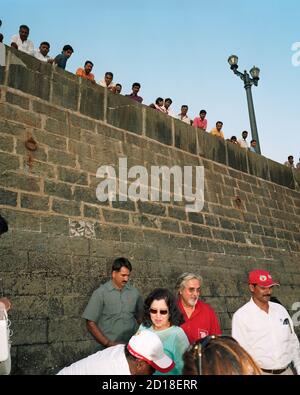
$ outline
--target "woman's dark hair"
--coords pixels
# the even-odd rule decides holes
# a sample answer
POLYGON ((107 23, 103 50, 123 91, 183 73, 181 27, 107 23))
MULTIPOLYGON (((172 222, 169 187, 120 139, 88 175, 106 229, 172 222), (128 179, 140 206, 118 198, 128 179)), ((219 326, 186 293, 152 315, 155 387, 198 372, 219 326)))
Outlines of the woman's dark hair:
POLYGON ((193 343, 183 355, 184 366, 182 371, 183 375, 261 375, 261 370, 250 355, 235 339, 230 336, 215 336, 213 335, 197 341, 193 343))
POLYGON ((163 102, 163 98, 159 97, 158 97, 155 102, 158 106, 159 102, 163 102))
POLYGON ((144 315, 142 323, 145 327, 151 327, 152 323, 150 315, 150 306, 154 300, 165 300, 168 307, 169 313, 169 320, 171 325, 180 326, 184 321, 183 317, 176 303, 176 299, 172 293, 168 289, 164 288, 156 288, 149 294, 145 300, 144 305, 144 315))

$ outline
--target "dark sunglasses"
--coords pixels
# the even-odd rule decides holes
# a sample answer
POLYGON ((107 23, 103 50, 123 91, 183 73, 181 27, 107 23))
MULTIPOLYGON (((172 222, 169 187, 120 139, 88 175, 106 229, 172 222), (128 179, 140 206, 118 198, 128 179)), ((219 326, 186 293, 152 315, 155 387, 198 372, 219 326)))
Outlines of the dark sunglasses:
POLYGON ((159 310, 150 308, 152 309, 149 310, 151 314, 157 314, 158 312, 162 315, 166 315, 168 314, 168 310, 159 310))
POLYGON ((192 352, 193 354, 198 375, 202 375, 202 355, 204 350, 214 339, 219 338, 227 338, 232 340, 236 343, 236 340, 230 336, 224 335, 210 335, 212 336, 207 336, 201 339, 196 341, 196 342, 189 346, 188 351, 192 352))

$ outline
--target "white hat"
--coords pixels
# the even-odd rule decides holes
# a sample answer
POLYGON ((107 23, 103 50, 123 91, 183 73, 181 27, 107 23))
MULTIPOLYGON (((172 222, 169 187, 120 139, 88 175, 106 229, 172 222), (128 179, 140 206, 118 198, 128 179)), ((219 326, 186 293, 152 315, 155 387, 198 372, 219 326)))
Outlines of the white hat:
POLYGON ((136 335, 132 336, 128 343, 127 348, 130 353, 137 358, 145 361, 157 370, 164 373, 168 372, 174 368, 175 364, 170 357, 165 354, 163 349, 163 345, 158 335, 153 332, 149 330, 143 330, 136 333, 136 335))

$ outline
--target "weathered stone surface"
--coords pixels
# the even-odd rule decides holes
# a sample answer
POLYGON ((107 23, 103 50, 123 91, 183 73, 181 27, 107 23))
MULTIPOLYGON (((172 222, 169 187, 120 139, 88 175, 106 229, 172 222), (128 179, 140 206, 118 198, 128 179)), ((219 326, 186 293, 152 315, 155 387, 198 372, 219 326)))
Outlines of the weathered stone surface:
POLYGON ((271 181, 284 186, 294 189, 295 187, 295 183, 292 169, 289 168, 280 164, 269 159, 268 160, 268 164, 270 175, 270 179, 271 181))
POLYGON ((17 194, 18 193, 14 192, 0 188, 0 205, 15 206, 17 205, 17 194))
POLYGON ((206 132, 197 129, 198 149, 198 154, 202 157, 224 164, 226 164, 226 146, 224 140, 215 136, 213 136, 206 132))
POLYGON ((267 180, 269 180, 270 176, 269 174, 268 159, 263 156, 248 151, 247 155, 248 159, 249 173, 257 177, 267 180))
POLYGON ((164 144, 171 145, 172 143, 172 119, 165 114, 163 114, 158 111, 151 108, 146 108, 146 136, 150 138, 158 141, 164 144))
POLYGON ((68 78, 65 78, 65 75, 60 75, 63 74, 59 72, 55 73, 55 77, 52 81, 53 92, 51 101, 54 105, 61 106, 68 109, 77 110, 78 105, 79 93, 79 87, 78 82, 68 78))
POLYGON ((55 199, 53 199, 52 205, 52 209, 54 212, 62 214, 66 216, 80 216, 80 206, 81 205, 76 202, 72 201, 66 201, 55 199))
POLYGON ((45 197, 38 196, 27 194, 23 194, 22 192, 21 197, 21 207, 24 208, 37 211, 48 211, 49 209, 49 198, 45 197))
POLYGON ((30 70, 20 65, 10 65, 8 84, 8 86, 22 91, 29 94, 40 98, 44 100, 49 100, 50 94, 50 79, 45 75, 41 73, 30 70))
POLYGON ((29 108, 29 99, 19 95, 14 94, 11 92, 7 92, 6 95, 6 100, 7 102, 21 107, 24 109, 28 110, 29 108))
POLYGON ((238 146, 237 145, 230 142, 226 142, 227 153, 228 157, 228 164, 229 166, 234 168, 243 172, 247 172, 247 150, 238 146))
POLYGON ((197 150, 196 131, 193 127, 179 120, 174 119, 175 133, 175 147, 182 149, 189 152, 193 154, 197 154, 197 150))
POLYGON ((217 310, 223 333, 230 333, 232 313, 249 299, 247 276, 249 270, 259 267, 269 270, 282 283, 278 295, 290 311, 295 298, 299 297, 300 271, 300 174, 265 158, 237 148, 211 135, 121 96, 111 94, 63 70, 54 70, 33 58, 7 47, 11 53, 8 74, 21 70, 19 75, 7 75, 10 86, 2 86, 5 80, 0 76, 1 91, 0 116, 0 214, 8 220, 9 231, 1 236, 0 276, 3 280, 3 291, 13 302, 10 317, 15 334, 12 351, 13 374, 53 374, 60 368, 93 352, 95 343, 88 335, 81 315, 93 290, 111 277, 111 262, 118 256, 128 257, 133 265, 131 280, 144 297, 157 286, 174 289, 177 276, 186 271, 203 274, 202 297, 217 310), (111 165, 119 176, 118 162, 120 157, 128 157, 128 167, 142 164, 149 172, 152 166, 205 166, 204 206, 201 212, 187 212, 186 201, 155 202, 149 201, 97 201, 96 189, 101 179, 95 177, 100 165, 111 165), (30 154, 24 143, 32 135, 38 143, 38 149, 30 154), (42 90, 49 80, 52 84, 50 103, 47 88, 42 90))
POLYGON ((142 106, 135 101, 129 98, 124 97, 121 95, 114 95, 113 93, 107 92, 107 122, 112 125, 126 130, 138 134, 142 134, 142 126, 143 122, 142 117, 142 106))
POLYGON ((80 110, 79 110, 82 114, 98 120, 104 120, 104 88, 97 86, 93 86, 90 81, 86 81, 82 80, 82 84, 80 90, 81 95, 80 102, 80 110))

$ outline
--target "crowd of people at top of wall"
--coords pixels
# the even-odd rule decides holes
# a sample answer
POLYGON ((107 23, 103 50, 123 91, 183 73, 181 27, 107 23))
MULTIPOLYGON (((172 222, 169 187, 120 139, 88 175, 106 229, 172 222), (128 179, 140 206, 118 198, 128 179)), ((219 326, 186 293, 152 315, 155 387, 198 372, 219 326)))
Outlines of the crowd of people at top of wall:
MULTIPOLYGON (((53 64, 60 68, 65 69, 68 60, 74 51, 71 45, 64 45, 62 52, 53 58, 48 55, 50 48, 50 42, 42 41, 38 49, 34 49, 34 45, 32 41, 28 39, 30 30, 27 25, 21 25, 19 29, 19 34, 13 35, 10 42, 11 46, 21 51, 33 56, 41 61, 53 64)), ((207 131, 207 127, 206 110, 200 110, 199 116, 192 119, 188 116, 188 105, 185 104, 181 106, 181 110, 179 114, 175 114, 171 108, 172 102, 172 98, 164 98, 158 97, 155 102, 148 105, 156 110, 181 120, 183 122, 205 131, 207 131)), ((247 140, 248 132, 244 129, 239 140, 235 135, 226 140, 240 147, 248 150, 257 154, 257 142, 254 138, 249 143, 247 140)), ((113 93, 117 94, 121 94, 122 88, 122 84, 113 82, 113 72, 106 72, 103 79, 99 83, 100 86, 105 87, 113 93)), ((94 65, 91 60, 87 60, 83 66, 77 69, 76 74, 80 77, 89 80, 91 83, 96 84, 95 76, 92 71, 94 65)), ((142 85, 138 82, 132 83, 132 92, 126 96, 140 103, 143 103, 143 98, 138 95, 142 85)), ((215 136, 224 139, 224 134, 222 130, 223 125, 223 121, 217 121, 215 127, 209 133, 215 136)), ((289 156, 288 160, 284 163, 287 167, 300 169, 300 159, 295 168, 293 156, 289 156)), ((0 42, 3 42, 3 36, 0 32, 0 42)))

